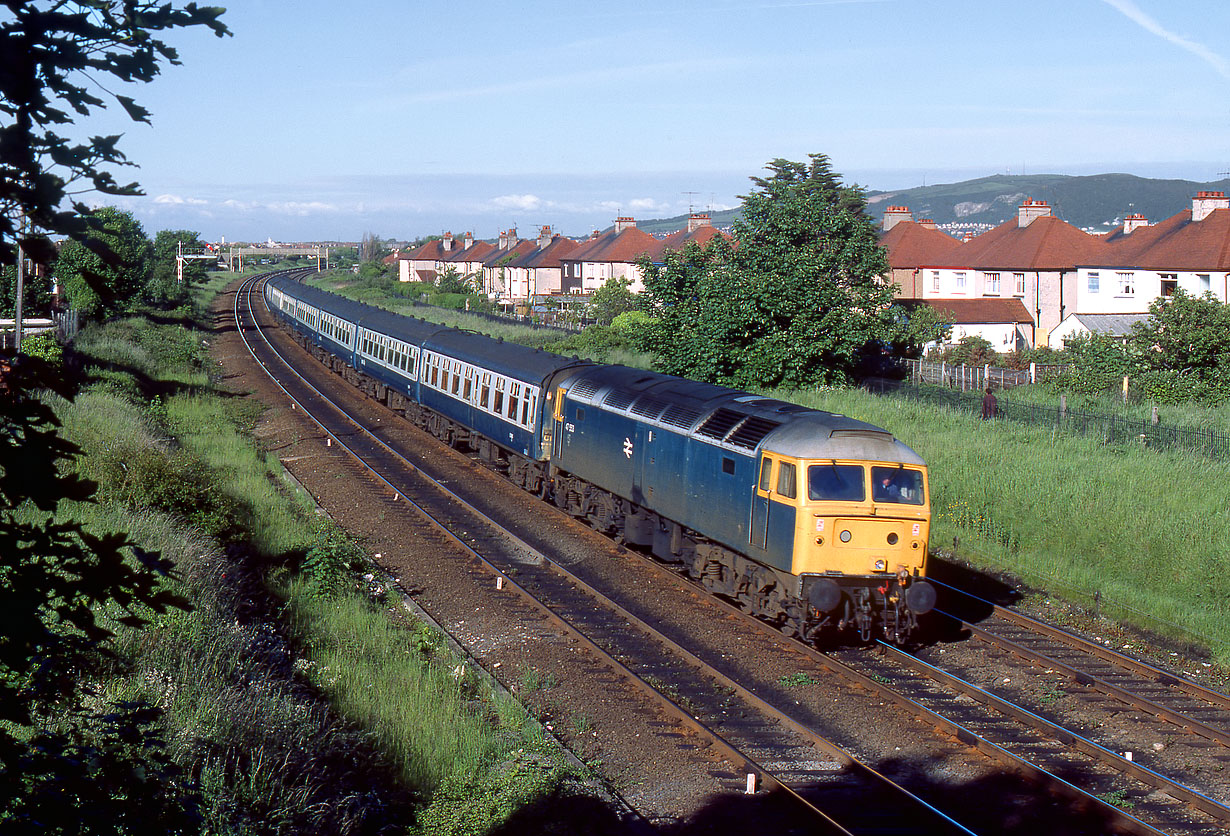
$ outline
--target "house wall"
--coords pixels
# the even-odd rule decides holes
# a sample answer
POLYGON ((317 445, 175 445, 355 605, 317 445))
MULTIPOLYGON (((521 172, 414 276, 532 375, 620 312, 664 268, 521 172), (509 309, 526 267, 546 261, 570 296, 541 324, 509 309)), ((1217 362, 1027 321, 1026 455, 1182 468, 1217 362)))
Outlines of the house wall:
POLYGON ((978 336, 988 341, 995 351, 1003 353, 1025 348, 1029 346, 1028 338, 1024 330, 1014 323, 981 323, 979 324, 955 324, 952 328, 952 333, 949 342, 954 343, 959 342, 964 336, 978 336))

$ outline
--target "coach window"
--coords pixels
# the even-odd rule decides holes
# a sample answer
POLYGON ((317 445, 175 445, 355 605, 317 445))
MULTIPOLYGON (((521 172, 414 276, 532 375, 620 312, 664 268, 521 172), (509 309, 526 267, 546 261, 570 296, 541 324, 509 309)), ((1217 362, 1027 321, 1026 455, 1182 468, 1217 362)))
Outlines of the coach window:
POLYGON ((504 396, 503 388, 504 388, 504 378, 497 378, 493 397, 492 410, 495 415, 502 415, 503 410, 504 396))
POLYGON ((461 379, 463 372, 459 363, 454 362, 452 365, 452 383, 451 390, 452 394, 457 395, 460 389, 461 379))
POLYGON ((785 498, 793 498, 797 497, 797 468, 794 463, 786 462, 780 462, 777 490, 779 495, 785 498))
POLYGON ((763 492, 770 492, 772 484, 771 479, 772 461, 768 456, 762 457, 760 475, 758 486, 759 490, 763 492))
POLYGON ((523 400, 522 411, 521 424, 527 427, 531 425, 530 416, 531 411, 534 401, 534 397, 532 393, 528 393, 528 397, 523 400))
POLYGON ((485 372, 482 377, 479 405, 484 409, 489 409, 491 386, 490 384, 491 376, 490 372, 485 372))
POLYGON ((465 378, 462 396, 463 400, 469 401, 473 390, 473 378, 471 374, 467 374, 465 378))

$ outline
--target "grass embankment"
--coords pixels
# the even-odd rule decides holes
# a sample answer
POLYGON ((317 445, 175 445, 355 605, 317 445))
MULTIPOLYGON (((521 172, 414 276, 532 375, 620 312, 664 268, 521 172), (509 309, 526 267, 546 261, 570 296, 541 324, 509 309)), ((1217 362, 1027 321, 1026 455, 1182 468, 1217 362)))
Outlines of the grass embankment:
POLYGON ((1143 627, 1207 645, 1222 664, 1230 661, 1230 577, 1220 569, 1230 549, 1230 528, 1224 524, 1230 503, 1230 466, 1193 456, 1114 446, 1000 421, 990 422, 918 402, 871 395, 860 390, 828 390, 816 393, 772 392, 774 396, 862 419, 889 429, 928 460, 932 490, 932 548, 947 551, 958 538, 957 553, 980 567, 1012 573, 1051 592, 1089 606, 1098 592, 1103 611, 1143 627))
MULTIPOLYGON (((201 794, 205 831, 216 833, 486 832, 524 805, 559 789, 568 774, 519 707, 467 678, 455 678, 456 661, 427 628, 397 626, 389 617, 402 609, 360 576, 362 555, 284 483, 278 461, 260 450, 248 435, 260 407, 217 390, 199 318, 184 310, 129 317, 82 330, 74 347, 84 362, 84 384, 74 401, 53 400, 65 435, 83 449, 76 467, 99 484, 99 502, 63 508, 97 531, 124 530, 142 547, 163 552, 178 566, 177 587, 195 604, 193 610, 154 617, 152 626, 138 632, 115 625, 121 663, 101 685, 110 699, 146 699, 163 709, 170 750, 201 794)), ((224 276, 213 278, 203 297, 232 280, 224 276)))

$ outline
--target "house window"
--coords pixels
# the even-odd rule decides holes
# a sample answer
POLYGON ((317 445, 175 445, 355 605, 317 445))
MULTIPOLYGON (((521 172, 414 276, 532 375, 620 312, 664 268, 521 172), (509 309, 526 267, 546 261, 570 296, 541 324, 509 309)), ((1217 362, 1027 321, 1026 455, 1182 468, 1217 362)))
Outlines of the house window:
POLYGON ((1134 274, 1130 272, 1119 272, 1117 275, 1119 290, 1119 295, 1124 296, 1131 296, 1135 294, 1134 279, 1134 274))
POLYGON ((1098 293, 1100 288, 1100 275, 1097 271, 1092 271, 1087 274, 1087 288, 1089 293, 1098 293))
POLYGON ((1161 288, 1160 293, 1162 297, 1170 297, 1174 295, 1178 287, 1177 274, 1168 273, 1159 274, 1161 288))
POLYGON ((1203 293, 1210 292, 1211 290, 1210 274, 1197 274, 1198 292, 1203 293))
POLYGON ((1025 294, 1025 273, 1013 273, 1014 287, 1014 295, 1021 296, 1025 294))
POLYGON ((960 271, 955 273, 956 285, 956 290, 963 292, 966 286, 966 272, 960 271))
POLYGON ((1001 292, 1001 285, 1000 274, 997 272, 984 274, 985 286, 985 293, 991 295, 999 295, 1001 292))
POLYGON ((940 289, 940 271, 936 270, 931 271, 932 286, 932 290, 938 292, 940 289))

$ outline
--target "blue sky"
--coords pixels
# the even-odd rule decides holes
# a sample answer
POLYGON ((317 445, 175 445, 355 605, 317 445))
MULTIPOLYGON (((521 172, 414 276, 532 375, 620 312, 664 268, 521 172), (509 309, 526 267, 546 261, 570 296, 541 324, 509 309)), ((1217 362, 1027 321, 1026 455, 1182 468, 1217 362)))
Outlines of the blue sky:
POLYGON ((224 15, 235 36, 219 40, 203 32, 174 34, 183 63, 131 93, 153 112, 153 127, 125 122, 117 108, 87 122, 90 133, 125 132, 122 148, 141 168, 119 173, 143 184, 147 198, 97 201, 131 208, 149 232, 186 226, 213 240, 356 240, 365 232, 408 238, 450 230, 488 237, 513 224, 526 236, 543 224, 580 236, 624 213, 644 219, 733 206, 768 160, 825 152, 845 179, 880 190, 1001 173, 1127 173, 1211 181, 1230 167, 1230 45, 1230 4, 1220 0, 1032 0, 764 0, 440 2, 244 0, 224 15))

